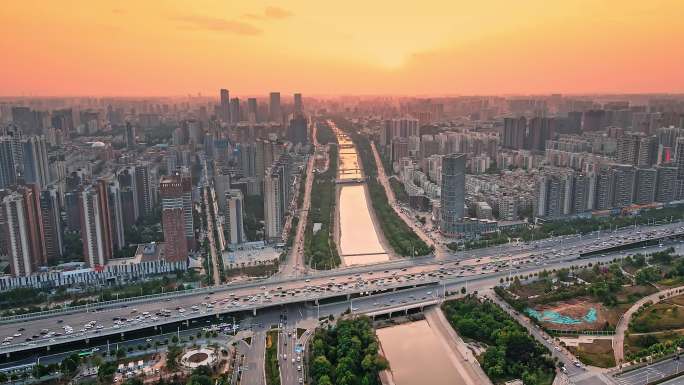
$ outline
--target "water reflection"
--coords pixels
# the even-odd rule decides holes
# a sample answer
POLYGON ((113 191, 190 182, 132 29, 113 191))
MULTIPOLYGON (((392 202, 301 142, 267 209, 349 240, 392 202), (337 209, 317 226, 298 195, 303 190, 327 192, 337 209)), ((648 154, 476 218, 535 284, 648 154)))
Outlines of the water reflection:
POLYGON ((340 248, 346 265, 365 264, 383 262, 389 260, 389 258, 381 244, 372 222, 366 200, 364 185, 346 185, 341 188, 340 197, 340 248))
POLYGON ((389 362, 395 385, 414 385, 419 384, 442 385, 458 385, 466 384, 449 357, 451 353, 425 320, 379 329, 377 333, 383 350, 389 362))
MULTIPOLYGON (((364 184, 351 184, 341 186, 339 203, 340 248, 342 256, 346 265, 354 265, 376 263, 388 261, 389 257, 383 247, 373 224, 369 210, 373 209, 367 203, 364 184)), ((336 131, 337 135, 339 152, 338 178, 342 180, 355 179, 363 177, 359 164, 359 158, 354 144, 346 134, 336 131)))

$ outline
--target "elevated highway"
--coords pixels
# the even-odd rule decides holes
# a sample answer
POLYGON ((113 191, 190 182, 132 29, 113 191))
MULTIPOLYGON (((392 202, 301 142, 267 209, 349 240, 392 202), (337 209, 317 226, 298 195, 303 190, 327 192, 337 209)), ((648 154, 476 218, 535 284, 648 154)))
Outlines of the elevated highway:
MULTIPOLYGON (((626 250, 607 252, 616 245, 607 242, 618 234, 628 238, 622 246, 641 245, 645 242, 681 236, 684 232, 680 224, 670 224, 655 227, 627 229, 591 236, 565 238, 563 247, 581 251, 556 256, 553 252, 544 259, 534 259, 530 257, 531 250, 537 253, 552 250, 558 247, 558 240, 546 240, 531 249, 524 247, 498 248, 479 251, 477 255, 453 255, 444 260, 422 258, 320 272, 297 278, 273 278, 236 285, 225 285, 101 303, 10 317, 0 318, 0 339, 21 333, 8 344, 0 346, 0 353, 8 360, 13 354, 25 351, 46 351, 50 347, 82 341, 123 338, 130 333, 185 321, 241 313, 257 314, 257 310, 300 303, 318 305, 327 301, 352 301, 356 304, 358 298, 369 298, 382 293, 407 293, 425 286, 435 287, 432 292, 456 291, 466 287, 471 290, 481 287, 491 287, 507 276, 586 263, 596 260, 608 260, 629 254, 626 250), (590 260, 580 259, 584 249, 594 252, 606 250, 605 255, 597 255, 590 260), (162 309, 169 310, 172 316, 166 317, 154 316, 162 309), (61 330, 68 324, 74 331, 67 335, 61 330), (123 325, 113 325, 115 319, 127 319, 123 325), (94 320, 96 326, 84 330, 84 325, 94 320), (46 337, 45 330, 63 334, 46 337), (504 264, 505 268, 492 268, 504 264), (140 318, 146 312, 149 316, 140 318)), ((657 245, 651 249, 659 250, 657 245)))

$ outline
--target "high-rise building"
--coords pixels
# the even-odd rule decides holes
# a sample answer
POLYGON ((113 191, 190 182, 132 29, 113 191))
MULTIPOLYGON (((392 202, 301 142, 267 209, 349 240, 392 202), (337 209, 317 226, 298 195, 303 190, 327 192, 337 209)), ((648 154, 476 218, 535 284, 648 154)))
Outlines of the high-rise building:
POLYGON ((391 162, 398 162, 402 158, 409 156, 409 142, 407 138, 398 137, 393 139, 392 141, 391 162))
POLYGON ((13 123, 17 125, 23 132, 28 133, 36 132, 37 127, 37 123, 35 119, 35 115, 32 110, 28 107, 19 106, 15 106, 11 108, 12 119, 13 123))
POLYGON ((239 166, 242 171, 242 175, 246 177, 256 177, 256 144, 252 143, 240 143, 239 148, 239 166))
POLYGON ((553 138, 551 119, 543 117, 534 117, 528 123, 528 134, 526 137, 526 149, 537 151, 543 151, 546 145, 546 141, 553 138))
POLYGON ((247 118, 248 122, 253 124, 258 122, 258 112, 257 99, 255 98, 248 98, 247 113, 247 118))
MULTIPOLYGON (((556 218, 571 214, 573 209, 574 177, 573 172, 569 169, 559 169, 545 174, 540 177, 537 183, 537 196, 535 210, 535 215, 541 217, 556 218)), ((581 208, 582 202, 579 205, 581 208)))
POLYGON ((597 131, 607 127, 606 114, 605 110, 589 110, 584 112, 583 119, 582 131, 597 131))
POLYGON ((266 239, 276 239, 280 238, 282 234, 283 224, 281 213, 283 212, 280 196, 282 196, 280 176, 269 169, 264 182, 264 229, 266 239))
POLYGON ((458 233, 457 226, 463 219, 464 215, 465 193, 465 172, 466 154, 451 154, 443 156, 442 163, 441 196, 441 207, 440 230, 445 236, 451 236, 458 233))
POLYGON ((575 213, 582 213, 593 209, 595 193, 596 182, 594 174, 576 174, 574 178, 572 197, 573 206, 572 211, 575 213))
POLYGON ((657 170, 653 168, 637 168, 636 171, 634 187, 634 203, 639 204, 648 204, 655 201, 656 193, 657 170))
POLYGON ((135 128, 131 122, 126 122, 125 127, 125 143, 126 147, 131 148, 135 147, 136 145, 136 132, 135 128))
POLYGON ((225 224, 224 229, 227 235, 227 242, 234 245, 243 243, 246 240, 244 231, 243 220, 243 195, 241 191, 236 189, 233 189, 226 192, 224 196, 226 201, 225 220, 225 224))
POLYGON ((241 115, 240 102, 239 98, 232 98, 230 102, 230 121, 231 123, 236 124, 240 122, 241 120, 241 115))
MULTIPOLYGON (((176 173, 175 175, 162 177, 160 183, 160 193, 162 212, 164 216, 164 209, 174 209, 179 208, 183 210, 183 220, 186 242, 188 249, 193 249, 195 244, 194 239, 194 230, 192 210, 192 186, 190 177, 176 173)), ((171 238, 167 238, 166 231, 164 235, 165 242, 172 242, 177 241, 171 238)))
POLYGON ((641 138, 640 137, 636 166, 641 167, 648 168, 652 166, 657 163, 658 159, 658 147, 657 138, 654 136, 646 136, 641 138))
POLYGON ((0 189, 14 185, 16 182, 16 168, 14 152, 15 147, 13 138, 9 136, 2 136, 0 139, 0 189))
POLYGON ((101 180, 92 185, 85 186, 78 194, 81 222, 80 227, 83 244, 83 250, 86 264, 91 267, 104 266, 113 255, 113 248, 110 216, 106 186, 101 180))
POLYGON ((46 139, 42 136, 31 136, 22 140, 22 174, 23 178, 26 183, 35 183, 42 189, 46 187, 49 183, 49 171, 46 144, 46 139))
POLYGON ((155 205, 155 196, 154 185, 152 181, 153 174, 150 163, 140 163, 135 166, 135 182, 138 206, 139 206, 138 211, 140 216, 151 216, 155 205))
POLYGON ((229 174, 223 173, 218 170, 216 174, 213 178, 214 180, 214 187, 217 198, 216 197, 219 210, 221 213, 225 213, 226 207, 226 193, 231 190, 231 179, 229 174))
POLYGON ((649 167, 656 163, 657 157, 657 142, 655 136, 647 136, 641 133, 625 133, 617 138, 617 148, 616 155, 618 163, 632 165, 640 167, 649 167))
POLYGON ((596 195, 594 208, 598 210, 604 210, 612 208, 613 181, 613 176, 610 167, 601 167, 596 176, 596 195))
POLYGON ((220 94, 219 117, 226 122, 230 122, 230 101, 229 90, 225 89, 220 89, 220 94))
POLYGON ((288 154, 281 154, 275 162, 267 169, 264 184, 264 204, 265 234, 267 239, 280 239, 285 221, 285 214, 291 199, 292 173, 292 157, 288 154))
POLYGON ((100 181, 107 190, 108 208, 109 209, 110 225, 113 248, 117 250, 123 249, 126 245, 124 231, 126 219, 123 210, 124 210, 124 206, 122 198, 122 192, 118 180, 112 175, 100 181))
POLYGON ((302 97, 301 93, 295 93, 294 96, 294 112, 297 113, 303 113, 303 108, 302 97))
POLYGON ((677 177, 677 168, 667 165, 656 166, 657 173, 656 194, 656 201, 663 203, 670 202, 675 200, 675 184, 677 177))
POLYGON ((288 140, 294 144, 308 144, 308 120, 303 114, 299 113, 295 113, 293 117, 289 123, 287 135, 288 140))
POLYGON ((382 136, 386 144, 390 144, 393 139, 400 137, 403 138, 407 138, 412 136, 416 137, 420 137, 420 127, 418 119, 408 118, 397 119, 385 120, 383 127, 383 133, 381 136, 381 142, 383 141, 382 136))
POLYGON ((676 141, 675 156, 675 165, 677 169, 677 179, 684 180, 684 137, 678 137, 676 141))
POLYGON ((525 117, 521 117, 517 118, 504 118, 503 141, 503 147, 511 149, 523 149, 525 141, 527 126, 527 122, 525 117))
POLYGON ((269 100, 269 120, 276 123, 282 123, 282 114, 280 98, 280 92, 271 92, 269 100))
POLYGON ((53 261, 61 257, 64 249, 63 238, 63 232, 60 213, 58 193, 57 189, 53 186, 49 186, 40 193, 40 203, 41 217, 43 225, 43 234, 46 253, 46 257, 48 261, 53 261))
POLYGON ((44 231, 40 210, 40 200, 37 185, 19 186, 14 190, 0 190, 0 235, 3 239, 0 243, 5 250, 0 251, 9 257, 10 267, 13 276, 27 276, 37 271, 39 267, 47 265, 47 260, 43 235, 44 231))
POLYGON ((636 175, 635 169, 633 166, 615 165, 612 168, 613 192, 612 207, 619 208, 630 206, 634 200, 634 190, 636 175))
POLYGON ((164 234, 164 258, 169 261, 182 261, 187 259, 188 251, 187 237, 185 236, 184 215, 184 211, 182 207, 170 207, 162 208, 162 226, 164 234))

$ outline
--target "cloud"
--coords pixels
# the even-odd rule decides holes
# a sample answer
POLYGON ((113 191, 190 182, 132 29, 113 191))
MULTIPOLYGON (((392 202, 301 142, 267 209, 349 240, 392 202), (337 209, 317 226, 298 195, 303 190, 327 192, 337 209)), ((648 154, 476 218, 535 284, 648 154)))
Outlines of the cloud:
POLYGON ((289 10, 278 7, 272 6, 267 6, 261 14, 253 13, 248 13, 243 15, 243 17, 248 19, 255 20, 263 20, 272 19, 276 20, 285 19, 293 16, 293 13, 289 10))
POLYGON ((269 18, 276 19, 283 19, 293 16, 292 12, 282 8, 271 6, 267 6, 264 12, 264 15, 269 18))
POLYGON ((249 35, 253 36, 262 34, 263 30, 251 24, 244 22, 211 17, 197 16, 184 16, 182 17, 175 17, 174 20, 179 21, 197 29, 201 29, 220 32, 231 33, 241 35, 249 35))

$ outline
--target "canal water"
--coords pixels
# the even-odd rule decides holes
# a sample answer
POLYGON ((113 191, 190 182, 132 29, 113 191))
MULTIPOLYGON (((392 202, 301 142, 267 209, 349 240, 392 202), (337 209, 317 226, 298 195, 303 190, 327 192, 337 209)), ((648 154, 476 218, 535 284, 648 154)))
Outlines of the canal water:
MULTIPOLYGON (((343 184, 340 189, 339 206, 340 249, 342 258, 346 266, 376 263, 388 261, 389 257, 381 243, 372 221, 370 212, 372 208, 366 200, 365 184, 343 184)), ((339 154, 338 178, 342 180, 362 178, 357 151, 351 139, 346 135, 337 131, 339 154)))
POLYGON ((418 321, 380 329, 376 331, 384 353, 389 362, 395 385, 414 385, 418 384, 443 385, 464 385, 465 382, 449 357, 451 353, 434 330, 430 326, 426 320, 418 321))

